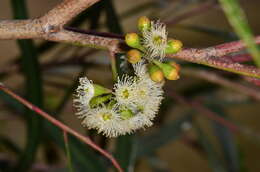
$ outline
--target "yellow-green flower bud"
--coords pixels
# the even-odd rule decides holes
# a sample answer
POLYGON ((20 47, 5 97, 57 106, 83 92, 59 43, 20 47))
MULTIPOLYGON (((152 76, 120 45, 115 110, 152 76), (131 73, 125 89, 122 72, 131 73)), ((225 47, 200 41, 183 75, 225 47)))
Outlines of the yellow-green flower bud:
POLYGON ((145 16, 143 16, 139 18, 138 21, 138 29, 142 32, 150 29, 151 27, 151 23, 150 19, 145 16))
POLYGON ((123 120, 126 120, 134 116, 133 112, 129 109, 123 109, 122 111, 121 109, 120 115, 123 120))
POLYGON ((178 72, 179 72, 181 67, 180 66, 180 65, 173 61, 170 61, 165 63, 169 64, 174 67, 177 71, 178 72))
POLYGON ((99 105, 108 101, 112 96, 112 94, 107 94, 109 95, 99 96, 95 97, 91 99, 89 104, 91 108, 95 107, 99 105))
POLYGON ((169 54, 176 53, 180 51, 183 45, 181 41, 172 39, 167 42, 167 46, 165 50, 166 54, 169 54))
POLYGON ((167 78, 169 80, 175 80, 179 79, 178 71, 174 68, 176 67, 171 66, 171 65, 166 63, 162 63, 156 60, 152 61, 161 69, 166 79, 167 78))
POLYGON ((155 82, 160 82, 164 81, 164 75, 162 71, 158 66, 151 64, 148 66, 148 71, 151 79, 155 82))
POLYGON ((126 44, 131 47, 133 48, 142 49, 142 47, 140 42, 140 38, 137 33, 127 33, 125 37, 126 44))
POLYGON ((128 62, 132 63, 133 64, 134 64, 140 61, 142 56, 142 53, 139 51, 135 49, 131 49, 131 50, 127 52, 127 58, 128 62))
POLYGON ((99 85, 95 84, 93 84, 94 88, 94 97, 99 96, 103 94, 106 94, 111 93, 111 90, 99 85))

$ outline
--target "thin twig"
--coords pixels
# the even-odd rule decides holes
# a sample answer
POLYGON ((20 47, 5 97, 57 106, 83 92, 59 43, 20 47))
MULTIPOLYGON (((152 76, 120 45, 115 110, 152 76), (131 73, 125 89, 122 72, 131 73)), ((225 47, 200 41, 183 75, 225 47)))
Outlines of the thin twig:
POLYGON ((185 75, 194 77, 206 80, 213 83, 218 84, 225 87, 230 88, 248 96, 249 96, 257 100, 260 100, 260 90, 259 90, 252 88, 246 86, 235 82, 233 82, 223 77, 212 72, 198 69, 186 68, 184 68, 180 71, 185 75))
MULTIPOLYGON (((232 53, 237 52, 245 48, 244 42, 240 41, 235 41, 233 42, 226 43, 211 47, 202 49, 195 49, 193 48, 189 49, 185 49, 182 51, 176 54, 172 54, 168 55, 168 57, 175 58, 195 63, 201 64, 212 67, 232 72, 244 75, 253 77, 260 78, 260 69, 257 68, 252 66, 244 65, 243 65, 239 63, 235 63, 227 59, 223 58, 218 58, 226 55, 232 53)), ((258 44, 260 44, 260 36, 257 36, 254 41, 258 44)))
POLYGON ((202 12, 205 12, 209 10, 213 10, 211 9, 218 6, 219 5, 215 2, 217 1, 205 1, 207 2, 203 3, 197 7, 194 8, 189 11, 186 12, 177 16, 173 17, 173 18, 166 21, 165 20, 165 24, 170 25, 174 25, 186 19, 188 19, 195 16, 202 14, 204 13, 202 12))
POLYGON ((206 107, 201 104, 200 102, 196 101, 189 101, 182 96, 177 94, 176 92, 172 92, 171 90, 170 95, 171 97, 178 101, 178 102, 187 106, 189 106, 196 110, 201 115, 203 115, 212 120, 228 128, 231 132, 235 133, 239 133, 243 134, 251 139, 254 139, 254 144, 256 139, 258 142, 260 139, 260 135, 254 131, 247 127, 239 125, 239 126, 231 122, 220 116, 206 107))
POLYGON ((58 27, 62 26, 67 23, 76 16, 84 10, 101 0, 65 0, 52 9, 45 15, 39 19, 42 23, 44 23, 48 25, 47 27, 51 26, 53 27, 49 29, 54 29, 54 27, 58 27))
POLYGON ((16 94, 9 89, 1 83, 0 84, 0 90, 1 90, 15 99, 25 106, 38 114, 50 122, 64 131, 73 135, 91 147, 102 154, 102 155, 106 157, 111 161, 114 166, 119 172, 124 172, 118 163, 111 154, 101 148, 97 145, 88 137, 84 136, 79 133, 61 122, 57 120, 47 113, 42 110, 36 106, 35 106, 26 100, 16 94))
POLYGON ((239 54, 235 55, 229 55, 221 57, 223 58, 233 61, 231 62, 235 62, 242 63, 252 61, 252 56, 249 54, 239 54))
POLYGON ((257 86, 260 87, 260 79, 248 77, 244 77, 245 80, 251 83, 252 83, 257 86))
POLYGON ((198 113, 206 116, 210 119, 215 121, 228 128, 233 132, 238 132, 240 130, 239 127, 223 118, 219 116, 210 110, 203 106, 198 103, 199 102, 194 101, 190 102, 187 100, 182 96, 177 94, 176 92, 170 91, 169 94, 170 96, 180 103, 187 106, 191 107, 197 111, 202 113, 198 113))

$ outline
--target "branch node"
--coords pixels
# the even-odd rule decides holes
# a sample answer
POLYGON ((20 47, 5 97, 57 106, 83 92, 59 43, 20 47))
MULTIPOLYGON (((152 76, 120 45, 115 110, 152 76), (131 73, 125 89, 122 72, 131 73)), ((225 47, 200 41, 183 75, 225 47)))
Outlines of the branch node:
POLYGON ((43 27, 42 28, 44 33, 46 34, 50 34, 59 32, 61 29, 61 27, 59 27, 61 26, 51 25, 47 23, 48 24, 43 25, 43 27))

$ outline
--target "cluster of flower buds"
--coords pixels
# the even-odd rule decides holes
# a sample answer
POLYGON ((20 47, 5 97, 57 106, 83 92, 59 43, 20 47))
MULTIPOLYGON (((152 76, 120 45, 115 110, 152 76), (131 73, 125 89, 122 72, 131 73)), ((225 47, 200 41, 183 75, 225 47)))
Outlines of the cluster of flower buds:
POLYGON ((152 121, 157 113, 163 96, 162 84, 152 81, 147 71, 147 65, 142 62, 133 65, 135 76, 130 76, 126 75, 119 79, 112 91, 101 86, 94 84, 85 77, 80 79, 80 84, 77 89, 77 93, 74 99, 74 104, 77 109, 76 115, 82 120, 82 125, 90 129, 94 129, 108 137, 115 137, 129 133, 141 128, 143 128, 153 125, 152 121))
POLYGON ((74 104, 77 110, 76 114, 82 121, 82 125, 90 129, 94 129, 108 137, 115 137, 129 133, 141 128, 149 127, 153 124, 152 122, 159 109, 163 96, 163 89, 164 79, 173 80, 177 80, 179 77, 178 73, 180 69, 179 65, 172 61, 167 62, 163 62, 165 56, 169 53, 177 53, 182 48, 182 44, 180 41, 172 39, 167 40, 167 34, 165 25, 163 23, 151 21, 146 17, 141 17, 138 21, 138 28, 141 34, 133 33, 126 34, 125 40, 128 45, 133 48, 127 52, 126 56, 129 63, 133 64, 134 76, 125 75, 119 79, 112 90, 103 87, 99 85, 94 84, 89 80, 86 77, 80 78, 80 85, 78 86, 74 100, 74 104))
POLYGON ((151 21, 146 17, 144 16, 139 18, 138 23, 138 28, 141 34, 134 33, 130 33, 126 34, 125 39, 127 45, 134 49, 129 50, 126 55, 128 62, 134 64, 142 60, 142 58, 146 59, 149 63, 149 71, 151 79, 155 82, 162 82, 165 78, 169 80, 177 80, 179 77, 178 73, 180 68, 175 62, 162 62, 167 54, 171 54, 176 53, 180 51, 182 47, 182 42, 178 40, 172 39, 168 39, 167 34, 166 28, 165 24, 164 24, 159 21, 151 21))

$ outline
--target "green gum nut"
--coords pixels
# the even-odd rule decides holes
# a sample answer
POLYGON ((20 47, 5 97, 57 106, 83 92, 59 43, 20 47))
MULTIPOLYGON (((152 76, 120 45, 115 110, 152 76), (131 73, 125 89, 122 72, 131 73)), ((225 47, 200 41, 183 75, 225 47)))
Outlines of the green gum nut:
POLYGON ((129 109, 124 109, 126 108, 122 109, 120 112, 120 115, 123 120, 126 120, 134 116, 133 112, 129 109))
POLYGON ((183 45, 181 41, 172 39, 167 42, 167 46, 165 50, 166 54, 171 54, 176 53, 180 51, 183 45))
POLYGON ((154 60, 153 63, 157 65, 162 71, 166 79, 167 78, 169 80, 175 80, 179 79, 178 71, 177 71, 175 67, 171 66, 171 65, 166 63, 162 63, 156 60, 154 60))
POLYGON ((93 84, 94 88, 94 97, 99 96, 105 94, 111 93, 111 90, 99 85, 95 84, 93 84))
POLYGON ((136 33, 127 33, 125 37, 126 44, 131 47, 134 48, 141 50, 145 49, 141 46, 140 39, 139 35, 136 33))
POLYGON ((89 104, 91 108, 95 107, 108 101, 109 101, 112 96, 112 94, 108 94, 103 96, 98 96, 91 99, 89 104))
POLYGON ((148 66, 148 70, 151 80, 155 81, 153 82, 159 82, 157 83, 164 81, 164 75, 162 71, 158 66, 151 64, 148 66))
POLYGON ((131 62, 129 63, 134 64, 140 61, 142 57, 142 53, 138 50, 134 49, 132 49, 128 51, 126 55, 127 57, 128 62, 131 62))
POLYGON ((151 27, 151 23, 150 19, 145 16, 143 16, 139 18, 138 21, 138 29, 142 32, 149 30, 151 27))

